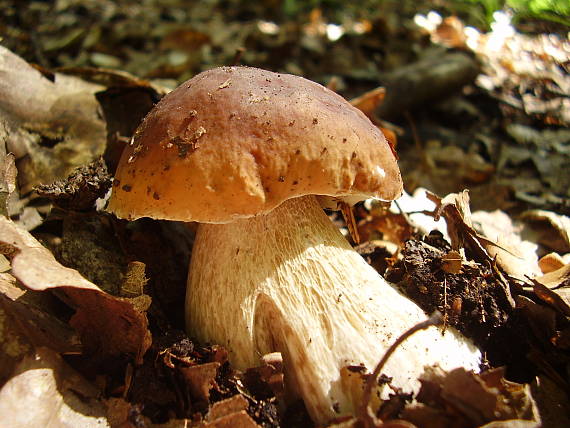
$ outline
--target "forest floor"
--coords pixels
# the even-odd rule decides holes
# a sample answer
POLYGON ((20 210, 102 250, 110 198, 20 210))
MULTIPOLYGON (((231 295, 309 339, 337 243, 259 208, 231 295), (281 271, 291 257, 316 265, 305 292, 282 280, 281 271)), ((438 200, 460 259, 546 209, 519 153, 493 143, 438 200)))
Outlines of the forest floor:
MULTIPOLYGON (((121 152, 144 116, 163 95, 199 72, 216 66, 244 65, 300 75, 323 84, 348 99, 382 129, 398 153, 406 194, 389 208, 370 199, 353 207, 354 225, 348 228, 340 214, 329 215, 365 259, 429 313, 439 309, 446 325, 456 327, 479 346, 485 358, 481 374, 425 375, 423 392, 414 399, 397 391, 374 412, 383 427, 505 426, 496 421, 516 421, 521 426, 570 426, 570 93, 568 28, 538 21, 511 23, 509 13, 497 13, 490 29, 475 29, 470 11, 441 10, 439 15, 413 2, 384 3, 366 16, 344 14, 342 19, 318 8, 287 16, 277 2, 198 1, 193 7, 182 1, 32 1, 0 0, 0 124, 0 250, 0 420, 13 420, 12 426, 46 425, 143 427, 148 426, 307 426, 311 422, 301 402, 284 404, 280 369, 265 365, 242 372, 232 369, 223 346, 197 343, 184 334, 184 293, 195 228, 176 223, 143 219, 128 223, 104 212, 104 202, 121 152)), ((360 424, 365 416, 357 412, 330 424, 360 424)))

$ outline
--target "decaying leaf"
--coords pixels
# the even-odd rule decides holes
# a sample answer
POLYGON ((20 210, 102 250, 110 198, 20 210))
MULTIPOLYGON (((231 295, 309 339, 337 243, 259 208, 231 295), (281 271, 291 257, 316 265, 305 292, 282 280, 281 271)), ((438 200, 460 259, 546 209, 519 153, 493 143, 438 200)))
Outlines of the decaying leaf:
POLYGON ((59 207, 66 210, 81 211, 93 211, 95 207, 95 203, 98 198, 102 198, 111 187, 112 182, 112 178, 107 171, 106 166, 101 157, 88 164, 75 169, 67 178, 48 184, 41 184, 35 189, 38 195, 48 198, 59 207))
POLYGON ((77 271, 60 265, 49 251, 27 232, 21 229, 5 218, 0 217, 0 247, 11 260, 13 275, 26 287, 32 290, 56 289, 69 299, 76 311, 70 322, 79 332, 86 351, 103 357, 110 357, 126 354, 134 358, 139 363, 150 344, 150 334, 147 328, 147 321, 145 313, 137 310, 128 299, 114 297, 103 292, 94 284, 83 278, 77 271))
POLYGON ((66 364, 56 353, 46 348, 39 348, 33 355, 27 356, 20 363, 15 374, 0 390, 0 414, 2 418, 0 426, 14 428, 43 427, 51 426, 64 427, 78 427, 93 428, 109 427, 105 415, 105 407, 99 400, 100 392, 66 364))
POLYGON ((125 272, 124 280, 120 286, 120 295, 124 297, 136 297, 144 294, 144 288, 148 281, 145 275, 146 266, 143 262, 133 261, 128 263, 126 274, 125 272))
MULTIPOLYGON (((451 406, 453 418, 452 426, 480 426, 494 422, 497 427, 501 420, 509 424, 504 426, 512 426, 516 423, 526 427, 541 427, 541 421, 538 411, 530 390, 530 386, 518 384, 508 381, 504 377, 504 370, 500 368, 477 374, 458 368, 445 375, 438 368, 429 368, 421 380, 422 386, 417 398, 418 402, 425 405, 411 404, 408 409, 404 410, 404 417, 419 426, 430 426, 430 420, 434 415, 434 409, 440 412, 451 406)), ((444 414, 449 419, 450 413, 444 414)))

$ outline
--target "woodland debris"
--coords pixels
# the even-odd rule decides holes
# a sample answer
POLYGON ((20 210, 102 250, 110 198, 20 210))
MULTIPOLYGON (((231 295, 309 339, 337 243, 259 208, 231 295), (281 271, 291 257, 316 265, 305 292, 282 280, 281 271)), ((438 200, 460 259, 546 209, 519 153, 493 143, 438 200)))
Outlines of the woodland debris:
POLYGON ((71 325, 79 331, 85 352, 97 355, 101 358, 115 357, 126 354, 131 356, 135 362, 141 362, 143 356, 150 344, 150 334, 147 328, 148 321, 144 312, 137 311, 128 299, 114 297, 101 291, 96 285, 85 279, 75 270, 60 265, 51 253, 29 234, 15 225, 4 217, 0 217, 0 238, 2 251, 11 261, 11 273, 27 288, 38 291, 52 289, 60 291, 69 301, 76 311, 71 320, 71 325))
POLYGON ((536 404, 531 394, 530 385, 522 385, 507 381, 504 377, 504 369, 489 370, 480 374, 474 374, 458 368, 444 377, 436 368, 428 369, 422 379, 422 388, 417 397, 417 402, 410 405, 404 410, 402 416, 418 426, 431 426, 434 417, 440 423, 433 426, 481 426, 490 423, 490 427, 502 420, 509 424, 516 423, 528 428, 541 426, 541 421, 536 404))
POLYGON ((55 73, 43 74, 6 48, 0 46, 0 55, 1 61, 0 72, 3 77, 0 86, 0 116, 7 124, 7 151, 14 153, 18 172, 18 184, 21 194, 27 194, 40 183, 49 183, 66 176, 77 166, 88 163, 103 153, 105 140, 105 125, 99 114, 99 106, 94 95, 102 86, 89 83, 77 78, 55 73))
POLYGON ((0 391, 0 413, 2 417, 2 425, 14 428, 26 428, 32 426, 70 426, 92 428, 109 427, 106 417, 106 408, 99 398, 101 393, 68 365, 64 361, 57 353, 47 348, 37 348, 34 353, 23 358, 12 377, 6 382, 0 391))
POLYGON ((386 90, 386 94, 376 113, 380 117, 389 120, 398 116, 405 112, 447 97, 473 81, 479 73, 479 66, 474 58, 466 53, 458 52, 452 52, 426 58, 381 76, 381 81, 386 90))
POLYGON ((50 184, 41 184, 35 189, 38 195, 49 198, 61 209, 77 211, 93 211, 97 199, 102 198, 111 187, 112 179, 108 172, 102 157, 84 166, 82 166, 73 171, 66 179, 56 181, 50 184))

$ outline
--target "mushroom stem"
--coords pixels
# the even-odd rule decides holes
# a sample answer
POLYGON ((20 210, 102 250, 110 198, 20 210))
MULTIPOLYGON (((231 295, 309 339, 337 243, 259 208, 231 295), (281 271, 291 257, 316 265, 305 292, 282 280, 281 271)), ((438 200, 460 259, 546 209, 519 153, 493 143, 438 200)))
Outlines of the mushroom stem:
MULTIPOLYGON (((341 413, 351 412, 358 404, 343 384, 339 370, 346 365, 363 365, 372 369, 394 340, 406 330, 427 318, 422 310, 388 283, 356 253, 323 212, 315 197, 306 196, 286 201, 269 213, 225 224, 201 224, 197 233, 191 263, 186 301, 187 330, 198 339, 223 344, 229 349, 231 363, 241 369, 258 365, 261 355, 277 351, 282 353, 287 387, 291 394, 302 397, 311 416, 316 423, 324 423, 341 413)), ((437 364, 447 370, 460 366, 477 370, 481 354, 466 340, 450 328, 444 334, 434 326, 416 334, 400 346, 384 368, 384 374, 393 377, 392 385, 407 391, 417 390, 424 366, 437 364)))

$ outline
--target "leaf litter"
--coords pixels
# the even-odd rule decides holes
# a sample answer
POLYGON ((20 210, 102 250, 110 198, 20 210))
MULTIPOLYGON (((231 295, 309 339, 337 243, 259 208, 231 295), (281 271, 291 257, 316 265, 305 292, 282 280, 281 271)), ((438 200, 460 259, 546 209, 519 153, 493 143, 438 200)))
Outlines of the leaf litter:
MULTIPOLYGON (((47 185, 70 174, 74 168, 103 157, 110 171, 141 119, 173 82, 193 75, 217 48, 224 58, 233 58, 239 46, 248 45, 242 60, 273 68, 285 57, 257 56, 267 46, 283 48, 296 43, 300 33, 294 26, 271 29, 263 22, 229 26, 220 12, 207 13, 211 23, 195 22, 190 26, 163 22, 155 29, 125 26, 117 9, 100 7, 108 13, 92 33, 65 26, 42 41, 49 61, 81 43, 83 53, 59 62, 75 68, 64 70, 33 69, 5 49, 6 76, 18 86, 23 75, 36 90, 31 103, 5 85, 0 134, 13 156, 2 147, 0 183, 3 211, 18 223, 2 220, 0 236, 3 260, 0 282, 4 387, 0 391, 5 411, 28 415, 21 407, 29 388, 39 385, 49 391, 47 402, 35 404, 34 424, 42 425, 46 410, 61 409, 54 420, 74 426, 100 423, 115 426, 249 426, 307 425, 308 419, 300 406, 284 406, 284 380, 278 356, 265 356, 261 365, 242 374, 232 369, 222 346, 196 344, 172 327, 183 325, 181 304, 193 233, 192 227, 141 220, 128 225, 101 212, 110 179, 99 160, 56 184, 47 185), (159 61, 148 61, 152 52, 123 47, 121 52, 97 52, 97 43, 117 21, 121 39, 134 40, 152 33, 152 43, 162 38, 159 61), (100 67, 123 67, 143 78, 100 67), (79 396, 88 408, 67 408, 79 396), (93 67, 77 67, 85 54, 93 67), (71 387, 61 388, 61 380, 70 378, 71 387), (42 366, 45 380, 31 368, 42 366), (82 106, 73 112, 60 106, 66 105, 82 106), (53 114, 72 118, 57 122, 53 114), (163 77, 157 84, 143 79, 163 77)), ((492 35, 481 35, 475 53, 488 59, 474 82, 470 82, 473 64, 463 56, 444 57, 465 71, 462 96, 450 94, 449 86, 424 98, 445 97, 433 110, 444 115, 439 123, 412 103, 403 121, 397 114, 386 121, 394 93, 398 94, 398 67, 381 75, 377 86, 377 72, 356 49, 345 50, 346 36, 333 46, 326 39, 326 19, 314 12, 300 47, 310 54, 301 62, 286 61, 281 68, 322 78, 327 71, 315 61, 331 49, 335 52, 327 66, 337 77, 339 92, 351 88, 357 105, 398 144, 405 181, 411 191, 422 185, 446 197, 415 195, 387 210, 371 200, 355 208, 350 227, 361 237, 360 252, 380 271, 395 281, 429 311, 439 308, 446 324, 460 328, 479 343, 486 355, 486 370, 479 374, 425 372, 420 393, 414 398, 395 390, 390 400, 373 402, 380 426, 515 426, 568 426, 567 368, 570 339, 568 296, 568 224, 564 167, 569 155, 565 130, 548 127, 565 122, 564 109, 557 108, 567 93, 566 77, 558 74, 558 50, 565 49, 564 41, 520 38, 516 32, 508 42, 512 52, 528 52, 538 46, 550 63, 548 77, 523 68, 514 57, 501 62, 487 51, 492 35), (481 93, 500 101, 501 122, 489 118, 481 93), (471 212, 466 186, 474 206, 509 211, 471 212), (465 119, 461 131, 445 122, 460 115, 465 119), (501 67, 513 67, 516 79, 510 82, 501 67)), ((430 37, 460 50, 473 49, 461 21, 447 18, 430 37)), ((352 367, 342 372, 357 394, 368 377, 364 370, 352 367)), ((407 69, 410 76, 445 50, 431 51, 407 69)), ((385 64, 403 64, 403 54, 388 47, 385 64)), ((142 16, 157 16, 151 4, 124 13, 142 16)), ((331 426, 354 426, 358 419, 333 421, 331 426)), ((392 32, 388 25, 377 22, 369 26, 377 31, 392 32)), ((364 33, 369 50, 376 43, 364 33)))

